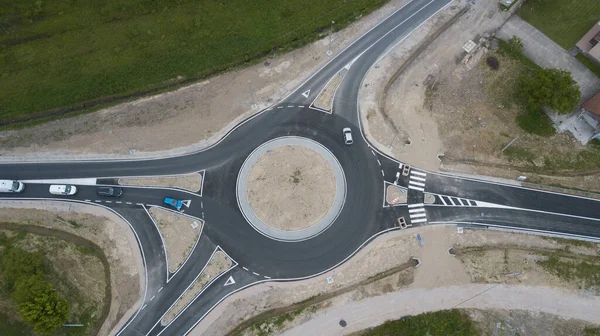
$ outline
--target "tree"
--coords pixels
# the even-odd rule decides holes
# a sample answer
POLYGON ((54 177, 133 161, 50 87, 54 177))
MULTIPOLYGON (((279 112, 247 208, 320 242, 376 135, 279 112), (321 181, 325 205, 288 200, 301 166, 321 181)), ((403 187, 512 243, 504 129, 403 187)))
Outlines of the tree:
POLYGON ((41 293, 29 301, 23 302, 18 305, 18 310, 22 318, 34 326, 34 332, 39 334, 48 335, 61 326, 67 321, 69 312, 68 302, 54 291, 51 285, 47 284, 41 293))
POLYGON ((48 283, 44 279, 42 275, 38 274, 33 275, 19 279, 19 281, 15 283, 13 290, 12 295, 13 300, 18 304, 25 302, 33 301, 35 298, 44 294, 46 290, 48 283))
POLYGON ((528 110, 535 109, 540 110, 544 105, 559 113, 564 114, 571 112, 579 102, 581 95, 579 87, 567 71, 558 69, 545 69, 541 68, 536 70, 530 75, 524 75, 519 78, 519 94, 525 105, 528 110))

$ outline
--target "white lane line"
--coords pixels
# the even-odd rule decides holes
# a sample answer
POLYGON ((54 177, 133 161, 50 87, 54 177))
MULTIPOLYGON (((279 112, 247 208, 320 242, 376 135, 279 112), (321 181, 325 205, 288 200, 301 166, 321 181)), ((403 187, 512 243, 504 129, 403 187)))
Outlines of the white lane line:
POLYGON ((295 106, 291 105, 286 107, 290 108, 293 108, 295 106))
POLYGON ((428 220, 425 218, 420 218, 418 219, 411 219, 411 223, 420 223, 425 222, 428 220))
POLYGON ((424 183, 416 182, 415 182, 411 180, 410 182, 409 180, 409 184, 421 187, 425 187, 425 184, 424 183))
POLYGON ((267 111, 273 110, 272 106, 271 108, 268 108, 267 111))
POLYGON ((453 206, 456 205, 453 200, 452 197, 448 197, 448 198, 453 206))
POLYGON ((424 205, 424 203, 418 203, 416 204, 410 204, 409 203, 408 208, 423 207, 424 205))
POLYGON ((413 170, 412 169, 411 174, 419 175, 424 177, 428 174, 418 171, 413 170))
POLYGON ((88 202, 92 201, 89 199, 84 200, 87 202, 88 202))
POLYGON ((372 150, 371 151, 374 156, 376 156, 375 152, 372 150))
POLYGON ((155 295, 151 297, 150 301, 152 301, 155 297, 155 295))
POLYGON ((201 217, 202 215, 202 219, 204 219, 204 212, 202 212, 201 217))
POLYGON ((147 305, 145 305, 140 309, 143 310, 145 309, 147 305))
POLYGON ((409 215, 410 213, 421 212, 425 212, 425 208, 412 208, 414 209, 409 209, 409 215))
POLYGON ((107 203, 112 203, 112 201, 104 201, 107 203))
POLYGON ((439 195, 438 196, 444 205, 447 205, 446 201, 444 200, 443 196, 439 195))
POLYGON ((457 198, 461 206, 465 206, 464 205, 461 199, 459 198, 457 198))
POLYGON ((415 176, 410 176, 410 179, 413 180, 425 182, 426 180, 427 179, 415 176))
POLYGON ((163 288, 162 286, 158 291, 159 292, 161 292, 163 288))
POLYGON ((413 218, 426 217, 426 213, 417 213, 415 214, 410 214, 410 218, 412 219, 413 218))
POLYGON ((298 105, 299 108, 304 108, 304 106, 302 105, 298 105))
POLYGON ((411 189, 420 191, 424 192, 424 188, 416 187, 411 185, 410 184, 408 188, 411 189))
POLYGON ((252 272, 254 275, 258 276, 261 275, 255 272, 252 272))
POLYGON ((284 106, 281 106, 277 107, 277 109, 282 109, 283 107, 284 106))
POLYGON ((120 201, 116 201, 117 204, 122 204, 122 202, 120 201))
POLYGON ((131 202, 127 202, 125 203, 131 205, 133 203, 131 202))
POLYGON ((377 159, 378 164, 381 166, 381 163, 379 159, 377 159))
POLYGON ((249 271, 249 269, 245 267, 242 267, 244 270, 249 271))
POLYGON ((144 206, 143 205, 143 203, 136 203, 136 205, 144 206))
POLYGON ((264 276, 264 278, 270 279, 272 278, 268 276, 264 276))
POLYGON ((99 200, 95 200, 96 203, 100 203, 103 201, 99 200))
POLYGON ((382 176, 386 177, 385 176, 383 169, 382 171, 381 169, 382 176))
POLYGON ((201 201, 201 208, 203 208, 203 201, 201 201))

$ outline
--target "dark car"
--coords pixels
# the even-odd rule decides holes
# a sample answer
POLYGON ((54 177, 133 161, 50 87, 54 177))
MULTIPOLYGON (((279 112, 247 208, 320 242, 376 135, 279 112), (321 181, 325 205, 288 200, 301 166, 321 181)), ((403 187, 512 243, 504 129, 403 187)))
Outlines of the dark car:
POLYGON ((123 190, 122 188, 112 187, 98 187, 97 190, 97 195, 99 196, 112 197, 119 197, 123 194, 123 190))

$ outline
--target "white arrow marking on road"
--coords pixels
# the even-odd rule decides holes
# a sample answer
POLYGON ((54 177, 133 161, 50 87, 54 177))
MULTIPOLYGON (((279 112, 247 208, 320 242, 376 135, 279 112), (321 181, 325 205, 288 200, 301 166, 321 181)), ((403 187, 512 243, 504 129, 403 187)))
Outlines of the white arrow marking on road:
POLYGON ((306 98, 308 98, 310 93, 310 89, 308 90, 301 94, 306 98))
POLYGON ((227 280, 224 285, 225 286, 231 285, 236 283, 232 276, 230 276, 227 280))
POLYGON ((184 205, 189 208, 190 204, 191 204, 191 200, 184 200, 182 201, 183 205, 184 205))

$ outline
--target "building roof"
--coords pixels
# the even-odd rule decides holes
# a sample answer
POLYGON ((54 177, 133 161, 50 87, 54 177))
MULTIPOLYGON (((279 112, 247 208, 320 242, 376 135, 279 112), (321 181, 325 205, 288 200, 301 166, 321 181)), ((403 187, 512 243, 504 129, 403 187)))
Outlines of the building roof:
POLYGON ((576 45, 580 49, 600 61, 600 43, 598 43, 600 38, 600 22, 599 22, 593 26, 581 39, 576 45), (595 41, 596 43, 591 42, 595 41))
POLYGON ((594 96, 583 104, 582 107, 586 110, 600 117, 600 92, 594 96))

